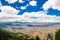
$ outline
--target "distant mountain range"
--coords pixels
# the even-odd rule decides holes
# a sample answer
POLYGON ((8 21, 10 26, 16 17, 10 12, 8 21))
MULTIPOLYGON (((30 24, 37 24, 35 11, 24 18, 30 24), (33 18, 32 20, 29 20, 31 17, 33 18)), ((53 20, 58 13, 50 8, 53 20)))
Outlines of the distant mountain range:
POLYGON ((0 26, 23 26, 34 27, 35 26, 39 27, 42 26, 40 27, 44 26, 42 27, 47 26, 56 25, 60 25, 60 23, 56 23, 52 22, 54 23, 50 22, 0 22, 0 26))

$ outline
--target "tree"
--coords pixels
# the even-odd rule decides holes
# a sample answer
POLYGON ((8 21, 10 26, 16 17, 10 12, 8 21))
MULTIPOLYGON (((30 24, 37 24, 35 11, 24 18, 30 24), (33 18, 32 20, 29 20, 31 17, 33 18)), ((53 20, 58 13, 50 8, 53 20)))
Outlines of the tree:
POLYGON ((60 40, 60 28, 59 30, 55 32, 55 40, 60 40))
POLYGON ((40 40, 41 39, 37 36, 36 35, 36 40, 40 40))
POLYGON ((47 40, 53 40, 53 34, 52 33, 48 33, 47 38, 47 40))

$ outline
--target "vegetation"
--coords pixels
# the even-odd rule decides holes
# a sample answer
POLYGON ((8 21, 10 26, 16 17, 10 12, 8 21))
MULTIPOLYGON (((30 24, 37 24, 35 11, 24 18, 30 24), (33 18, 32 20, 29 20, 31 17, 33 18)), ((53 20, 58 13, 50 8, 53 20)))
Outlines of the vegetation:
POLYGON ((0 40, 36 40, 39 38, 38 37, 34 38, 33 37, 26 34, 20 33, 13 33, 3 30, 0 29, 0 40), (37 39, 36 39, 36 38, 37 38, 37 39))
POLYGON ((60 40, 60 28, 57 32, 56 30, 55 36, 55 40, 60 40))
POLYGON ((36 40, 42 40, 37 36, 36 36, 36 40))

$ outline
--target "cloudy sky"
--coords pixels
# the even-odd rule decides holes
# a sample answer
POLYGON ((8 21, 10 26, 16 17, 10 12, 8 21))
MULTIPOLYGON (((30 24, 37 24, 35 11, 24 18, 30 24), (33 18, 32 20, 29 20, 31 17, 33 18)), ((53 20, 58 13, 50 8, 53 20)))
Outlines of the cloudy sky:
POLYGON ((17 22, 15 21, 20 22, 60 22, 60 0, 43 0, 45 1, 41 0, 0 0, 0 22, 17 22))

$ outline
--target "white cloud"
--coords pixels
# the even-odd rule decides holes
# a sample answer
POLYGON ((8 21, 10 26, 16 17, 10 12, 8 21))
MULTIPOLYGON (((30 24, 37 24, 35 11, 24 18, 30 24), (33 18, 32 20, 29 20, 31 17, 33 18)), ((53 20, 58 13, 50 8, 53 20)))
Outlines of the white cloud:
POLYGON ((19 3, 24 3, 26 1, 20 0, 19 1, 19 3))
POLYGON ((44 10, 48 10, 50 8, 56 9, 60 11, 60 0, 48 0, 47 3, 46 1, 44 5, 43 3, 43 8, 44 10))
POLYGON ((7 6, 1 6, 0 9, 3 11, 1 12, 0 13, 0 22, 16 22, 14 21, 23 22, 60 22, 60 16, 49 15, 45 14, 48 13, 43 11, 33 12, 26 12, 22 15, 17 15, 19 11, 19 10, 14 9, 13 7, 7 6))
POLYGON ((26 1, 20 0, 4 0, 6 1, 10 4, 14 3, 18 1, 20 3, 24 3, 26 1))
POLYGON ((32 6, 36 6, 37 5, 37 1, 35 1, 33 0, 28 3, 32 6))
POLYGON ((10 6, 1 6, 0 9, 1 11, 7 14, 11 14, 16 15, 18 14, 19 10, 17 10, 14 8, 10 6))
POLYGON ((27 8, 24 6, 19 7, 23 10, 25 10, 27 8))
POLYGON ((48 15, 43 12, 40 11, 40 12, 31 12, 31 13, 26 12, 23 14, 24 17, 26 17, 26 20, 25 21, 27 21, 27 22, 60 22, 59 20, 60 20, 60 17, 54 16, 54 15, 52 16, 51 15, 48 15), (30 17, 37 17, 36 19, 30 17), (59 20, 58 19, 59 19, 59 20))
MULTIPOLYGON (((38 12, 26 12, 23 15, 17 15, 19 11, 19 10, 17 10, 14 8, 10 6, 1 6, 0 9, 3 12, 0 12, 0 22, 15 22, 15 21, 18 21, 18 22, 60 22, 60 16, 55 16, 55 15, 47 15, 46 12, 43 11, 38 11, 38 12)), ((44 10, 48 10, 51 6, 53 9, 56 9, 59 10, 60 9, 60 5, 59 4, 57 5, 57 2, 59 3, 59 1, 57 1, 57 2, 55 1, 55 2, 53 2, 54 0, 51 1, 51 0, 50 1, 49 0, 43 5, 44 10), (52 2, 52 3, 51 3, 52 2)), ((35 2, 30 3, 31 6, 36 6, 37 5, 37 2, 36 1, 35 2), (35 2, 36 2, 36 3, 35 2), (34 3, 35 3, 35 4, 34 3)), ((22 10, 26 9, 26 8, 28 5, 25 6, 21 6, 21 8, 22 10)), ((14 3, 14 2, 10 2, 10 3, 14 3)), ((20 0, 21 2, 22 0, 20 0)), ((3 5, 0 3, 1 5, 3 5)), ((16 1, 15 1, 16 2, 16 1)))
POLYGON ((17 2, 19 0, 6 0, 9 4, 17 2))
POLYGON ((24 10, 28 7, 28 3, 26 6, 21 6, 20 8, 22 9, 20 10, 24 10))
MULTIPOLYGON (((8 14, 3 11, 4 12, 0 12, 0 22, 16 22, 14 21, 23 22, 60 22, 60 16, 58 17, 53 15, 53 16, 45 14, 46 13, 42 11, 34 12, 29 12, 31 13, 27 12, 26 12, 22 15, 18 15, 8 14), (35 17, 35 18, 34 19, 34 17, 35 17)), ((8 11, 8 13, 9 13, 9 12, 8 11)))
POLYGON ((0 8, 2 5, 1 0, 0 2, 0 8))

